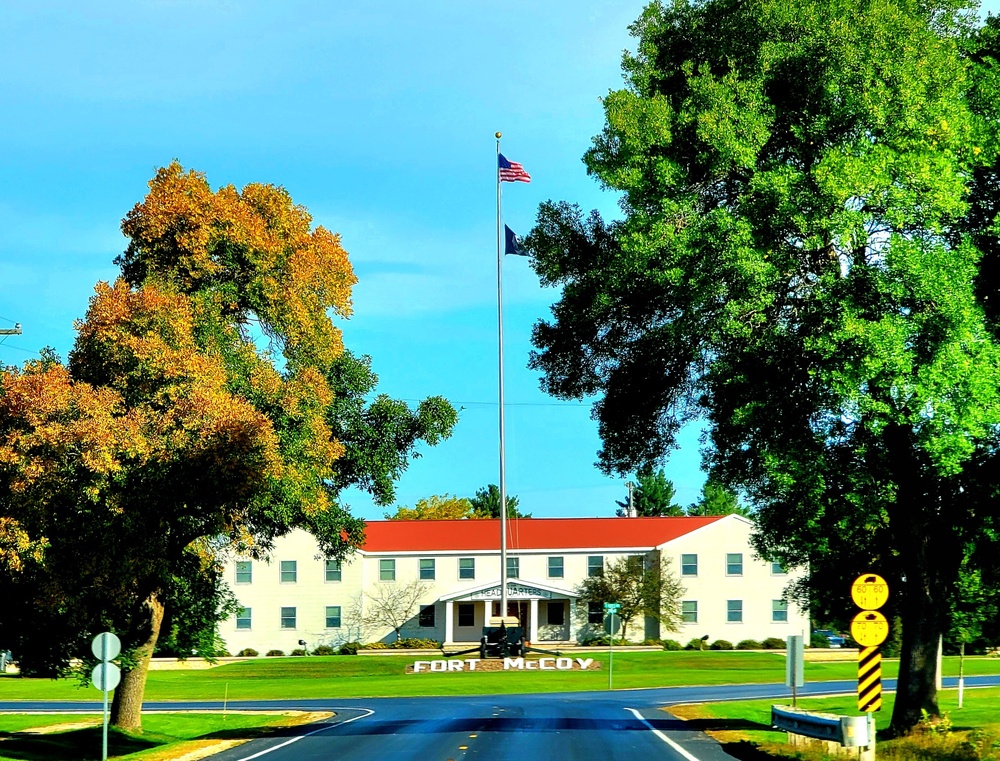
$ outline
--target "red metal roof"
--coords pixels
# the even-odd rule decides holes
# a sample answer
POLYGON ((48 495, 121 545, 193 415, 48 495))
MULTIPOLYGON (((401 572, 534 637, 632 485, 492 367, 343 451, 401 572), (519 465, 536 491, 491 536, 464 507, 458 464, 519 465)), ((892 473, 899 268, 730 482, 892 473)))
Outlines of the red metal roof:
MULTIPOLYGON (((508 521, 508 549, 532 550, 543 549, 653 548, 719 520, 722 516, 702 517, 573 518, 533 518, 508 521)), ((361 549, 367 552, 499 551, 500 529, 498 519, 367 521, 366 526, 366 540, 361 549)))

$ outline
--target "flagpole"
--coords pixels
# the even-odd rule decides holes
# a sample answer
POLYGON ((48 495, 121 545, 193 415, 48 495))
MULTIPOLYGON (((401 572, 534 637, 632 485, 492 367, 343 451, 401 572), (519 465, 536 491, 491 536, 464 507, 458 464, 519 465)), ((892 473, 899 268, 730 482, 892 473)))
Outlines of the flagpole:
POLYGON ((502 260, 503 254, 501 246, 501 184, 499 168, 500 144, 502 132, 495 132, 497 151, 496 173, 497 189, 497 294, 498 316, 498 352, 499 356, 498 369, 499 407, 499 466, 500 532, 500 615, 505 618, 507 614, 507 519, 505 485, 505 425, 503 327, 502 306, 502 260))

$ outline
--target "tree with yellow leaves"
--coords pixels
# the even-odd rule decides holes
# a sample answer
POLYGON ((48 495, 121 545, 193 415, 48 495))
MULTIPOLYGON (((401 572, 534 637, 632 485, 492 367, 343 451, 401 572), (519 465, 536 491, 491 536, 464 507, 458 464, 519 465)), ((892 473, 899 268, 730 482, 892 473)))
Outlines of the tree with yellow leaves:
POLYGON ((258 556, 267 553, 273 539, 299 526, 313 532, 327 556, 340 558, 363 540, 363 525, 338 500, 347 485, 367 489, 381 505, 393 501, 393 484, 421 441, 432 445, 451 434, 455 410, 441 397, 426 399, 414 410, 384 396, 365 402, 376 381, 368 358, 349 355, 330 316, 349 317, 355 276, 338 236, 312 224, 311 216, 280 187, 256 184, 212 190, 203 175, 174 164, 157 171, 146 198, 127 215, 121 228, 131 243, 118 261, 123 276, 113 284, 99 283, 66 364, 50 353, 20 369, 7 368, 0 377, 0 589, 9 601, 0 635, 22 646, 22 660, 35 671, 55 670, 82 653, 86 639, 107 626, 121 634, 125 655, 122 681, 114 695, 112 719, 118 727, 138 728, 147 668, 177 577, 217 579, 217 554, 210 544, 229 545, 258 556), (33 621, 47 626, 47 635, 33 648, 28 635, 33 621))

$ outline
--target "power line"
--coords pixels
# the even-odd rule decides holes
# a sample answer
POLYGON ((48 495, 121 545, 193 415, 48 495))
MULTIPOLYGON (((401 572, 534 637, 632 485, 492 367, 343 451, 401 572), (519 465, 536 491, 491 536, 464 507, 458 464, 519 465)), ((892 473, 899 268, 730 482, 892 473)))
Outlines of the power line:
MULTIPOLYGON (((590 406, 582 402, 575 402, 561 403, 557 402, 545 403, 517 402, 505 402, 505 407, 546 407, 575 408, 589 411, 590 406)), ((497 407, 499 402, 471 401, 465 401, 449 400, 449 402, 460 407, 477 406, 497 407)), ((400 401, 416 403, 424 401, 423 399, 401 398, 400 401)))

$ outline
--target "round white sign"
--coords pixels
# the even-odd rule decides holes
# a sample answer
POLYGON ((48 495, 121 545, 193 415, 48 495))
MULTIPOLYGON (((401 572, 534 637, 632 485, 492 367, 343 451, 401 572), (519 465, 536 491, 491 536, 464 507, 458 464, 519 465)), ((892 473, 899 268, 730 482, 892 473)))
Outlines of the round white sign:
POLYGON ((105 661, 110 660, 118 656, 121 650, 121 641, 116 635, 110 632, 105 632, 96 636, 92 643, 92 651, 95 657, 105 661))
POLYGON ((92 672, 92 682, 95 687, 104 692, 109 692, 115 689, 120 682, 121 676, 121 672, 119 668, 116 664, 108 662, 103 662, 96 665, 92 672))

